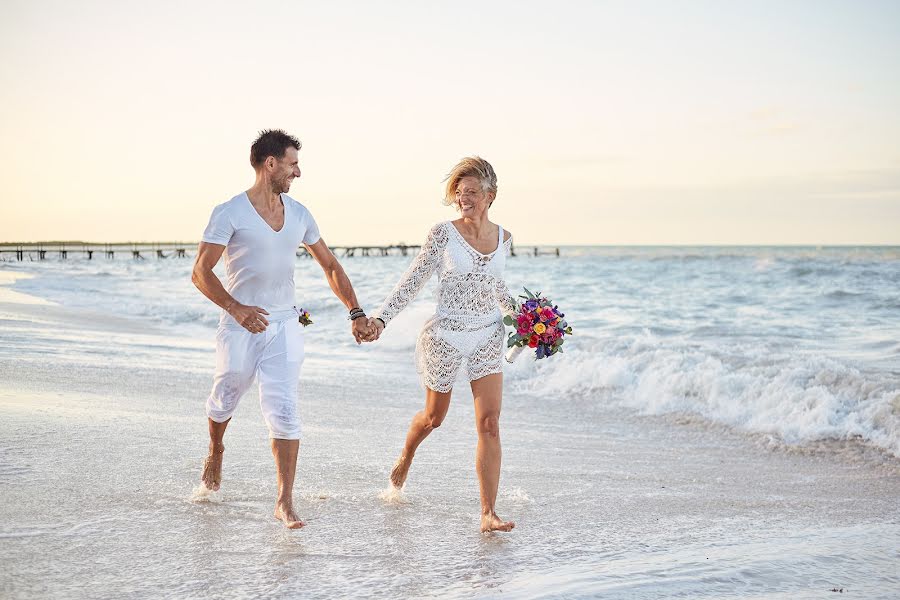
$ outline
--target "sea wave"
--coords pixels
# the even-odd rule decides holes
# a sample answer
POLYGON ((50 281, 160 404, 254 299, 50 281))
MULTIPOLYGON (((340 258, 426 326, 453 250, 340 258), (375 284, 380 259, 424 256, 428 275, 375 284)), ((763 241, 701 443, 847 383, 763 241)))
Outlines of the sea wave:
POLYGON ((833 358, 807 355, 780 355, 762 351, 750 356, 713 352, 705 348, 673 345, 646 332, 626 340, 593 341, 589 347, 571 348, 560 357, 535 363, 523 357, 511 370, 511 386, 520 391, 560 396, 575 395, 602 398, 645 414, 668 414, 689 413, 748 432, 773 434, 788 444, 801 444, 822 440, 860 440, 900 457, 900 380, 884 373, 868 374, 833 358))

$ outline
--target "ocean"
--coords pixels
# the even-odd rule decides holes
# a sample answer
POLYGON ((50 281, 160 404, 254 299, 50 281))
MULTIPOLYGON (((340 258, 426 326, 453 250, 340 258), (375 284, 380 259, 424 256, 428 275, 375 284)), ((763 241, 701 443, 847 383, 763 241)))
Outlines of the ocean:
MULTIPOLYGON (((526 353, 506 369, 501 426, 504 456, 497 511, 518 524, 510 534, 479 535, 474 422, 471 393, 460 380, 446 422, 421 446, 402 497, 386 495, 387 477, 412 416, 424 402, 412 358, 416 334, 434 306, 430 287, 371 344, 356 346, 341 306, 313 260, 296 259, 297 304, 311 312, 314 324, 307 328, 300 405, 304 428, 295 494, 307 528, 288 533, 271 517, 275 476, 255 392, 247 393, 226 435, 222 492, 206 497, 195 492, 208 438, 203 405, 211 383, 217 310, 190 284, 191 259, 92 259, 0 262, 0 590, 4 597, 311 597, 821 598, 841 589, 865 598, 900 596, 900 247, 561 247, 561 257, 521 254, 507 261, 506 280, 514 294, 526 287, 558 303, 575 331, 562 354, 538 362, 526 353)), ((410 256, 342 258, 364 308, 374 311, 404 271, 410 256)))

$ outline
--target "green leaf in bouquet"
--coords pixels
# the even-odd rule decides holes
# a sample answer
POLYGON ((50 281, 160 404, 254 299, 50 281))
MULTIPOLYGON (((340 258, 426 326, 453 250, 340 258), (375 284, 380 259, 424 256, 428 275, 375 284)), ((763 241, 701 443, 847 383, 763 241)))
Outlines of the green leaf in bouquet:
POLYGON ((503 323, 508 326, 512 326, 514 322, 513 321, 512 317, 508 315, 505 315, 503 319, 503 323))

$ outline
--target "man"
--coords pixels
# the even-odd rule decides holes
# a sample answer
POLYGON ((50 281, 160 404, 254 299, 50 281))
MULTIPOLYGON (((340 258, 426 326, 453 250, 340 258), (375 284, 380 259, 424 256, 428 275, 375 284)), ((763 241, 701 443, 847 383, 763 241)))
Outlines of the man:
POLYGON ((224 433, 242 395, 258 376, 261 408, 268 426, 277 473, 278 493, 274 516, 292 529, 304 526, 293 507, 292 494, 302 426, 297 411, 298 380, 303 357, 303 337, 295 305, 293 273, 297 247, 302 243, 320 265, 334 294, 350 311, 353 335, 358 343, 372 339, 373 333, 345 272, 320 235, 315 220, 305 207, 286 195, 293 180, 301 175, 298 159, 300 141, 280 130, 266 130, 252 143, 250 161, 257 176, 252 188, 215 208, 201 241, 191 280, 206 297, 223 309, 217 333, 217 368, 212 389, 206 404, 210 439, 209 450, 201 478, 208 490, 220 489, 224 433), (225 287, 212 271, 224 252, 227 281, 225 287))

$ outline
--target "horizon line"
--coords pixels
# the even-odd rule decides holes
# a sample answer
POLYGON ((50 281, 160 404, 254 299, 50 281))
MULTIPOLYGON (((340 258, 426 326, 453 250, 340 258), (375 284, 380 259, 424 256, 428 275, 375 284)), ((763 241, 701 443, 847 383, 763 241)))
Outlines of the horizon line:
MULTIPOLYGON (((875 247, 900 248, 900 243, 797 243, 793 242, 785 243, 712 243, 708 242, 694 243, 592 243, 579 244, 546 242, 548 243, 515 243, 514 247, 554 247, 565 248, 588 247, 772 247, 805 247, 809 248, 842 247, 875 247)), ((169 240, 98 242, 94 242, 78 240, 44 240, 40 241, 0 241, 0 247, 31 246, 47 245, 52 246, 69 245, 84 246, 168 245, 198 246, 200 241, 173 241, 169 240)), ((418 243, 412 244, 401 242, 392 243, 364 244, 328 244, 328 248, 351 248, 404 247, 422 246, 418 243)))

